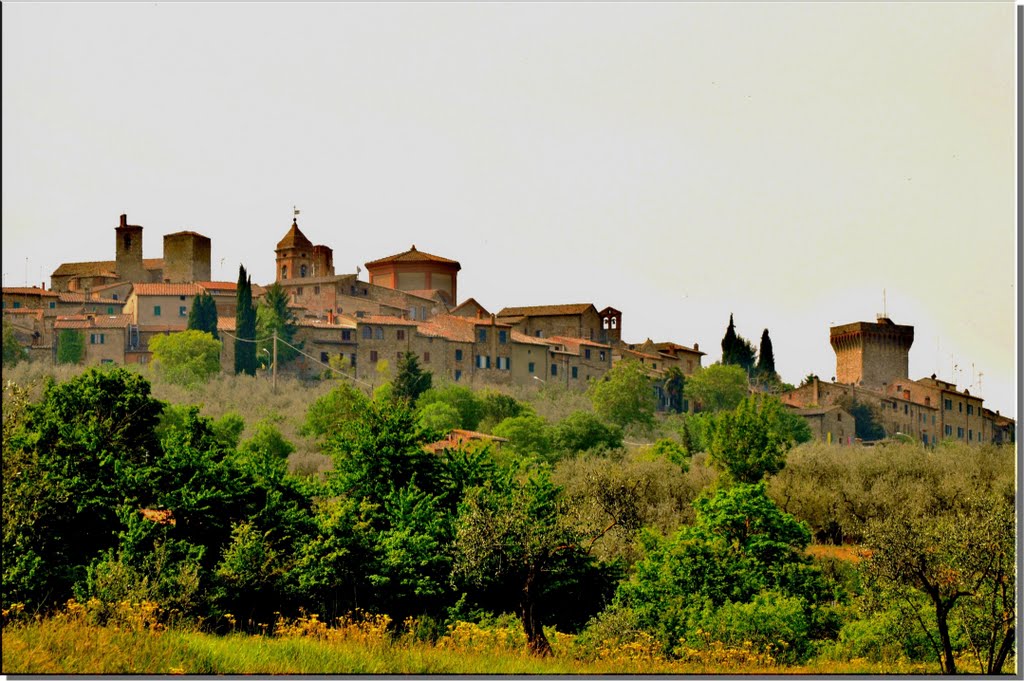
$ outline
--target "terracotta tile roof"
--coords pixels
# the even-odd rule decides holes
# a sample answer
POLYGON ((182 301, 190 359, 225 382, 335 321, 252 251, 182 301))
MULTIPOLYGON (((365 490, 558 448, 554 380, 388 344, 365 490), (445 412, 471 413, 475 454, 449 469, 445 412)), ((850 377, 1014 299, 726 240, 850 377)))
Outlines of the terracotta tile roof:
POLYGON ((497 317, 520 317, 573 315, 582 314, 591 308, 596 312, 592 303, 581 303, 579 304, 545 305, 537 306, 507 307, 498 312, 497 317))
POLYGON ((296 326, 304 327, 326 329, 353 329, 358 327, 355 321, 344 318, 335 317, 334 324, 325 319, 303 319, 296 322, 296 326))
POLYGON ((665 352, 669 354, 680 351, 702 355, 702 356, 707 354, 696 349, 671 342, 660 342, 654 344, 654 347, 661 352, 665 352))
POLYGON ((126 281, 119 281, 92 287, 90 292, 95 293, 109 289, 126 286, 126 285, 130 287, 132 284, 126 281))
POLYGON ((77 329, 100 328, 124 328, 128 326, 132 323, 133 319, 131 315, 117 314, 119 315, 72 315, 58 316, 54 324, 54 329, 77 329))
POLYGON ((209 240, 209 238, 204 235, 198 233, 194 231, 188 230, 183 230, 175 233, 164 235, 167 236, 181 236, 183 235, 200 237, 209 240))
POLYGON ((137 283, 133 285, 133 293, 137 296, 157 295, 160 296, 195 296, 201 294, 203 291, 198 285, 185 283, 137 283))
MULTIPOLYGON (((50 276, 111 276, 116 277, 116 260, 114 261, 100 261, 69 263, 63 263, 50 276)), ((147 270, 163 270, 164 263, 162 258, 143 259, 143 267, 147 270)))
POLYGON ((217 323, 217 329, 225 331, 234 332, 236 329, 236 320, 233 316, 229 317, 218 316, 217 323))
POLYGON ((664 361, 664 357, 659 356, 628 349, 624 348, 620 351, 624 354, 627 354, 638 357, 648 359, 664 361))
POLYGON ((444 338, 450 341, 472 343, 476 341, 476 320, 449 315, 438 315, 428 322, 421 322, 418 326, 418 331, 421 335, 444 338))
POLYGON ((303 248, 312 249, 313 245, 303 233, 299 229, 297 225, 297 220, 293 219, 293 224, 289 230, 276 247, 277 250, 303 248))
POLYGON ((123 305, 125 301, 113 299, 95 298, 90 297, 90 295, 83 292, 60 292, 58 295, 59 302, 64 303, 82 304, 89 303, 113 305, 123 305))
POLYGON ((577 350, 577 354, 579 346, 586 346, 604 349, 611 350, 611 345, 604 344, 585 339, 575 337, 555 336, 547 338, 547 340, 563 344, 567 347, 571 347, 577 350))
POLYGON ((2 287, 2 293, 6 295, 36 295, 42 297, 55 297, 59 294, 53 291, 34 287, 2 287))
POLYGON ((471 308, 481 311, 485 316, 489 316, 490 313, 480 304, 473 298, 469 298, 454 308, 451 312, 453 314, 457 314, 471 308))
POLYGON ((451 304, 451 298, 449 292, 439 289, 425 289, 421 290, 407 290, 405 293, 430 300, 442 302, 447 306, 451 304))
POLYGON ((437 442, 424 445, 425 450, 433 452, 439 451, 444 449, 455 448, 467 442, 491 442, 500 443, 507 442, 507 439, 480 432, 457 429, 453 429, 447 437, 437 442))
POLYGON ((386 325, 417 326, 417 322, 398 317, 382 315, 365 315, 362 317, 357 317, 356 322, 359 324, 386 325))
POLYGON ((43 308, 20 308, 16 309, 12 308, 3 308, 3 315, 34 315, 42 318, 44 312, 43 308))
POLYGON ((455 265, 456 270, 461 269, 461 265, 457 261, 445 258, 421 251, 417 250, 414 244, 408 251, 364 263, 367 268, 377 265, 398 262, 435 262, 455 265))
POLYGON ((234 294, 237 290, 237 282, 227 281, 195 281, 194 284, 211 293, 224 293, 226 292, 234 294))
POLYGON ((541 346, 550 347, 548 343, 543 339, 530 336, 514 330, 511 330, 511 338, 512 342, 541 346))

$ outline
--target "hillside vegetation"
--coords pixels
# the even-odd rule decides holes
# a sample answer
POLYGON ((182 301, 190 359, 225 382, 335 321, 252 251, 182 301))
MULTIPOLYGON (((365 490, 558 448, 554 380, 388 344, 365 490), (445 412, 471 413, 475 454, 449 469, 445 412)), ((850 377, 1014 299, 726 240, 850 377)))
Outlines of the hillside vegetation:
POLYGON ((1012 673, 1015 668, 1015 451, 1012 447, 921 446, 832 447, 806 442, 810 434, 770 396, 751 396, 732 409, 694 415, 652 415, 641 385, 633 398, 605 388, 590 393, 478 391, 408 375, 370 397, 336 380, 305 383, 280 378, 275 393, 266 377, 222 376, 187 389, 126 369, 62 371, 50 381, 35 364, 4 371, 3 429, 3 672, 8 673, 486 673, 831 673, 1012 673), (452 428, 495 434, 502 442, 473 441, 457 449, 427 449, 452 428))

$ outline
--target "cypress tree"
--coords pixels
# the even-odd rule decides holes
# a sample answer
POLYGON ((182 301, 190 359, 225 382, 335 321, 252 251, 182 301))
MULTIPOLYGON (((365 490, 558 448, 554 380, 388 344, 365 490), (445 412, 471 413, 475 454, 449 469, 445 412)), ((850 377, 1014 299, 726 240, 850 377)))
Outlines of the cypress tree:
POLYGON ((775 374, 775 368, 772 343, 767 329, 764 329, 761 339, 758 356, 757 371, 763 376, 769 376, 775 374))
POLYGON ((195 296, 189 315, 187 328, 191 330, 196 330, 210 333, 215 339, 219 339, 217 328, 218 317, 215 302, 212 296, 208 292, 195 296))
POLYGON ((721 342, 722 354, 722 364, 734 364, 735 354, 737 339, 732 313, 730 313, 729 323, 724 337, 721 342))
POLYGON ((252 300, 251 277, 247 276, 244 266, 240 266, 237 290, 236 319, 235 360, 235 374, 244 373, 255 376, 256 368, 256 346, 254 342, 256 335, 256 312, 252 300))

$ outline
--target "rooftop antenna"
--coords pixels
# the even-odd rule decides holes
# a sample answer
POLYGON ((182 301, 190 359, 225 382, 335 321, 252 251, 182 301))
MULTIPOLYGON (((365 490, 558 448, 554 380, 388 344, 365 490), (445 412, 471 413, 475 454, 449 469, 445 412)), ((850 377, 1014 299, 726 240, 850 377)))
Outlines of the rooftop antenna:
POLYGON ((883 289, 883 316, 887 318, 888 318, 887 314, 886 293, 886 291, 884 287, 883 289))

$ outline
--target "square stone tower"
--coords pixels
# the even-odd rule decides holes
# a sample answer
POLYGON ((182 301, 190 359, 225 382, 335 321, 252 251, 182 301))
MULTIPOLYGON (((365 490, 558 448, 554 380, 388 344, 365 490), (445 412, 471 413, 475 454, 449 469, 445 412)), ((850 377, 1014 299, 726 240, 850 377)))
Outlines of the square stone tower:
POLYGON ((211 240, 207 237, 192 231, 183 231, 164 236, 163 253, 163 278, 165 282, 176 283, 189 283, 197 281, 209 281, 211 277, 211 240))
POLYGON ((877 323, 857 322, 830 328, 830 342, 836 354, 836 382, 879 389, 897 379, 907 378, 909 373, 909 350, 914 340, 914 326, 895 325, 889 318, 879 314, 877 323))
POLYGON ((142 282, 149 281, 148 275, 145 270, 143 261, 142 238, 143 227, 136 225, 128 225, 126 214, 121 214, 119 226, 115 228, 116 236, 116 259, 115 263, 117 276, 122 280, 133 282, 142 282))

